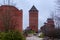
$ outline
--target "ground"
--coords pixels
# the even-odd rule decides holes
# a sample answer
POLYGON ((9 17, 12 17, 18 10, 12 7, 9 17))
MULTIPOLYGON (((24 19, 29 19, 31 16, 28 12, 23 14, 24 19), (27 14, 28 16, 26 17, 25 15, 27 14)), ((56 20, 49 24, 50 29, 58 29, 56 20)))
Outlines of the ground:
POLYGON ((26 37, 26 40, 43 40, 43 38, 40 38, 36 36, 32 36, 30 37, 26 37))

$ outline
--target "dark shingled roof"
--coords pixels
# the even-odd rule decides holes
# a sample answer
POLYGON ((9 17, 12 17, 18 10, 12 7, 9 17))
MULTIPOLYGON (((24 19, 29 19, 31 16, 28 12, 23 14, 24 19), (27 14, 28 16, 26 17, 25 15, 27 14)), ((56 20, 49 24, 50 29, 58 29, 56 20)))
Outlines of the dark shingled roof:
POLYGON ((31 9, 28 11, 36 10, 34 11, 38 11, 34 5, 33 5, 31 9))

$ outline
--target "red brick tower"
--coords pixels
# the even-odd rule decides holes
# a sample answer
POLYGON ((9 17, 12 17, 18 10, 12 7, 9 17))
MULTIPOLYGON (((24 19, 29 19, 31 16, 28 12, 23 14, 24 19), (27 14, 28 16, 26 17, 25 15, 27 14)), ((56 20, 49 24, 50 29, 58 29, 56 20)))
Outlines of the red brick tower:
POLYGON ((0 31, 5 31, 7 29, 11 30, 15 30, 22 31, 22 10, 20 10, 13 6, 9 5, 4 5, 0 6, 0 31))
POLYGON ((38 32, 38 10, 34 7, 36 6, 32 6, 32 7, 29 11, 29 28, 30 26, 31 30, 35 30, 33 31, 38 32))

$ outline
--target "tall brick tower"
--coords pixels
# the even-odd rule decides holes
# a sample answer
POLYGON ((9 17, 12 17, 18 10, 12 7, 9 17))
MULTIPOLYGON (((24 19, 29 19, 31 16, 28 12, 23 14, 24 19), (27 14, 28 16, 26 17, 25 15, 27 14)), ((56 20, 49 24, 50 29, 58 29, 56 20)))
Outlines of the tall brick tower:
POLYGON ((11 30, 17 30, 21 32, 22 32, 22 22, 23 24, 22 19, 23 21, 22 17, 23 13, 22 15, 23 11, 18 9, 14 6, 10 5, 3 5, 1 6, 0 7, 0 31, 3 31, 8 30, 6 31, 11 30))
POLYGON ((38 11, 34 5, 33 5, 31 9, 29 11, 29 27, 32 29, 30 30, 35 30, 33 31, 38 32, 38 11))

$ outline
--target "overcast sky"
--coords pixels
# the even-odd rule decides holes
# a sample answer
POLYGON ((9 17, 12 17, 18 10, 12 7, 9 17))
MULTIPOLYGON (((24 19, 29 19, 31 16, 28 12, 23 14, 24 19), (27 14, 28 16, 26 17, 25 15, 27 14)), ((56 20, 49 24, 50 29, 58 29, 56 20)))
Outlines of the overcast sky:
MULTIPOLYGON (((50 17, 51 10, 52 11, 54 11, 55 4, 54 6, 55 2, 54 0, 12 0, 14 1, 11 0, 11 4, 15 5, 19 10, 22 9, 23 11, 23 29, 25 29, 28 25, 29 27, 29 11, 32 6, 33 6, 34 4, 37 9, 38 11, 39 9, 39 14, 38 12, 39 16, 38 14, 39 21, 37 22, 39 22, 38 27, 39 25, 39 29, 44 23, 45 21, 46 23, 46 19, 50 17)), ((4 1, 2 0, 0 0, 0 5, 4 4, 4 1)), ((7 3, 6 1, 5 3, 7 3)))

